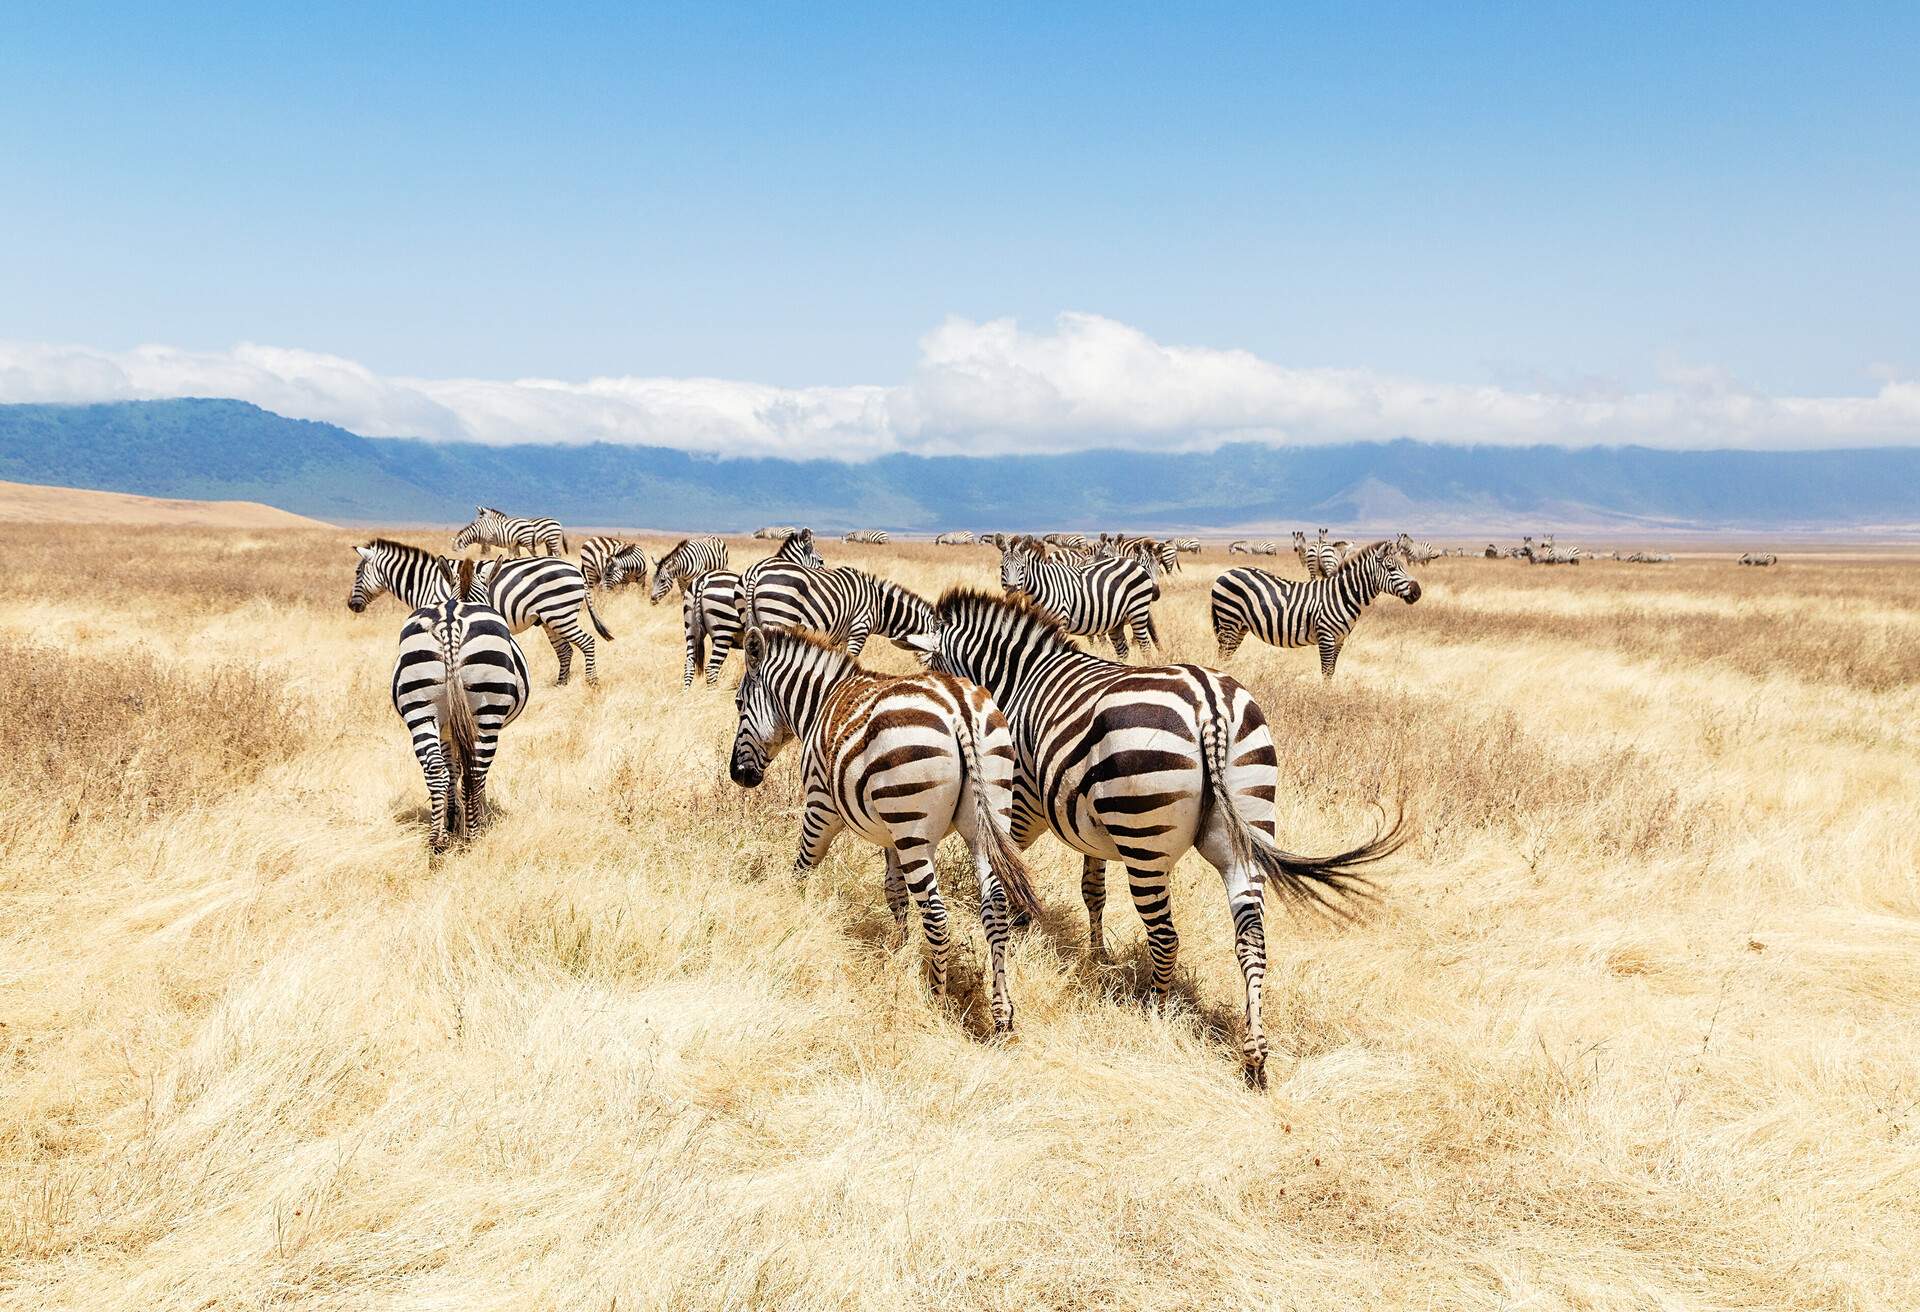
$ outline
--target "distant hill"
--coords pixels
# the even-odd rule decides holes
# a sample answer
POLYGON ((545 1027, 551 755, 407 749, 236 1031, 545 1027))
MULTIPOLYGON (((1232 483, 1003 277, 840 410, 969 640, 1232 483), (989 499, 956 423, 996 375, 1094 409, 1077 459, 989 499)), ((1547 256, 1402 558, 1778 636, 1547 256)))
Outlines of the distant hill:
POLYGON ((681 529, 742 528, 773 520, 805 521, 827 530, 869 525, 904 530, 1127 526, 1221 531, 1319 522, 1346 528, 1395 527, 1431 534, 1578 526, 1636 531, 1730 528, 1800 531, 1920 528, 1920 448, 1808 452, 1665 451, 1646 448, 1479 447, 1399 442, 1292 448, 1238 445, 1194 455, 1096 451, 1069 455, 989 458, 892 456, 862 464, 766 459, 724 460, 667 449, 603 444, 491 446, 363 437, 329 424, 290 419, 232 399, 185 399, 74 406, 0 405, 0 478, 177 498, 253 500, 334 522, 462 522, 480 502, 576 522, 681 529))
POLYGON ((262 529, 299 527, 312 528, 331 527, 321 521, 253 501, 162 499, 116 492, 0 481, 0 523, 19 522, 262 529))

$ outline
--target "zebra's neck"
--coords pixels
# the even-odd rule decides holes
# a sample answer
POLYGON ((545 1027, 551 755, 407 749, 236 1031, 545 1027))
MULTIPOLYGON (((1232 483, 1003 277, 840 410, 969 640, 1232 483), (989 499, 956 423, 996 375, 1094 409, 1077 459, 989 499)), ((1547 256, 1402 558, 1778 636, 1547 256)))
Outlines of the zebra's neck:
POLYGON ((791 729, 804 742, 810 742, 836 692, 861 673, 857 665, 843 653, 809 645, 795 649, 791 659, 768 665, 765 675, 768 693, 791 729))

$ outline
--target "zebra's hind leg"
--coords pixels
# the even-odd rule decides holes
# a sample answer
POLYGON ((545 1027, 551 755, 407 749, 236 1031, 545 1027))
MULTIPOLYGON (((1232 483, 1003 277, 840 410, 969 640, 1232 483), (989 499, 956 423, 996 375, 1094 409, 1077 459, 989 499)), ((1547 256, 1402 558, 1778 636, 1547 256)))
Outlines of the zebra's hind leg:
MULTIPOLYGON (((685 637, 685 666, 683 676, 683 689, 691 687, 696 669, 704 663, 706 652, 706 643, 704 637, 696 631, 690 630, 685 637)), ((710 686, 714 680, 710 675, 707 680, 710 686)))
POLYGON ((939 890, 936 871, 930 856, 930 846, 923 844, 898 855, 906 886, 919 910, 923 932, 927 943, 929 988, 935 998, 944 998, 947 981, 949 938, 948 912, 939 890))
POLYGON ((1142 611, 1133 622, 1133 636, 1135 644, 1145 653, 1152 653, 1158 649, 1158 640, 1150 612, 1142 611))
POLYGON ((712 639, 704 679, 708 687, 716 686, 719 676, 732 647, 733 635, 723 635, 715 634, 712 639))
POLYGON ((488 775, 497 748, 499 727, 497 714, 492 718, 496 723, 481 721, 472 757, 465 763, 464 800, 467 833, 471 836, 484 828, 490 819, 486 790, 488 775))
POLYGON ((909 901, 904 874, 897 853, 892 849, 885 849, 885 897, 895 925, 892 947, 896 951, 905 945, 907 938, 907 917, 909 901))
POLYGON ((1111 629, 1108 636, 1119 659, 1125 660, 1128 654, 1128 645, 1126 640, 1125 623, 1121 622, 1111 629))
POLYGON ((554 686, 563 686, 569 681, 572 658, 572 645, 568 638, 559 633, 552 627, 543 623, 542 628, 554 650, 558 663, 558 671, 554 686))
POLYGON ((991 978, 990 1005, 996 1034, 1010 1034, 1014 1027, 1014 1010, 1007 984, 1007 948, 1010 935, 1008 896, 993 868, 989 845, 992 836, 980 831, 978 818, 963 808, 955 821, 971 851, 979 895, 979 912, 987 943, 991 978))
MULTIPOLYGON (((1225 821, 1212 817, 1196 843, 1202 855, 1220 871, 1234 928, 1235 953, 1242 971, 1245 993, 1242 1069, 1249 1084, 1257 1088, 1267 1087, 1265 1069, 1268 1052, 1262 1009, 1262 992, 1267 963, 1264 935, 1262 882, 1257 871, 1249 869, 1237 855, 1225 821)), ((1255 828, 1267 834, 1272 822, 1255 822, 1255 828)))
POLYGON ((1081 890, 1088 917, 1090 956, 1097 961, 1105 956, 1103 925, 1104 908, 1106 899, 1106 862, 1100 858, 1086 855, 1083 859, 1083 871, 1081 890))
POLYGON ((449 846, 454 818, 454 782, 436 724, 430 721, 425 726, 427 733, 415 735, 414 747, 429 794, 430 847, 433 852, 442 852, 449 846))
POLYGON ((1166 872, 1128 866, 1129 888, 1137 911, 1146 927, 1152 972, 1150 986, 1155 1005, 1164 1006, 1170 994, 1178 952, 1178 936, 1173 921, 1166 872))

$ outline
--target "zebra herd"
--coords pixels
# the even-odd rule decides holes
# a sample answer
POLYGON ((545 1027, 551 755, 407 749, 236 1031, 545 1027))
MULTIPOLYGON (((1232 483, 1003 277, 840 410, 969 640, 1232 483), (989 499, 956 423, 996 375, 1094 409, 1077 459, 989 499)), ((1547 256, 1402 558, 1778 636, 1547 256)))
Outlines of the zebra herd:
MULTIPOLYGON (((811 528, 774 526, 754 534, 775 548, 737 572, 720 536, 687 536, 651 563, 638 543, 600 535, 582 540, 576 566, 559 524, 480 508, 452 545, 482 547, 477 562, 378 537, 359 546, 348 606, 356 614, 389 592, 408 606, 390 691, 427 785, 432 852, 486 823, 486 784, 502 730, 525 710, 531 678, 515 636, 538 624, 554 647, 563 686, 576 648, 596 683, 595 638, 613 640, 594 607, 595 592, 648 581, 651 604, 681 593, 685 689, 700 675, 712 687, 734 649, 744 657, 728 773, 742 787, 756 788, 786 742, 799 741, 804 792, 797 873, 816 865, 843 829, 882 849, 886 901, 903 942, 910 903, 923 926, 932 991, 944 990, 951 929, 933 852, 954 831, 970 851, 988 949, 993 1028, 1011 1032, 1015 1011, 1006 970, 1009 935, 1039 912, 1023 853, 1046 831, 1080 854, 1090 954, 1102 956, 1107 864, 1119 861, 1147 935, 1151 997, 1166 1001, 1179 952, 1168 892, 1169 871, 1188 850, 1197 850, 1220 872, 1244 987, 1242 1062, 1249 1081, 1264 1081, 1264 893, 1342 914, 1372 892, 1367 870, 1403 845, 1405 817, 1342 852, 1318 857, 1291 854, 1276 839, 1276 745, 1262 709, 1242 685, 1216 668, 1163 662, 1153 607, 1198 540, 1118 534, 942 534, 940 546, 991 545, 999 554, 999 592, 956 587, 934 601, 869 570, 826 562, 811 528), (890 675, 859 664, 876 634, 917 658, 919 673, 890 675), (1112 660, 1075 638, 1112 644, 1112 660), (1129 664, 1130 641, 1148 663, 1129 664)), ((1221 665, 1251 636, 1279 648, 1315 647, 1327 681, 1361 613, 1383 593, 1413 605, 1423 592, 1410 567, 1447 553, 1404 536, 1362 543, 1328 537, 1292 534, 1304 579, 1241 564, 1211 582, 1208 614, 1221 665)), ((1576 563, 1589 553, 1556 547, 1550 536, 1487 556, 1576 563)), ((1280 554, 1272 542, 1235 542, 1234 554, 1280 554)), ((885 542, 880 531, 861 531, 847 542, 885 542)), ((1775 557, 1751 552, 1741 564, 1773 564, 1775 557)))

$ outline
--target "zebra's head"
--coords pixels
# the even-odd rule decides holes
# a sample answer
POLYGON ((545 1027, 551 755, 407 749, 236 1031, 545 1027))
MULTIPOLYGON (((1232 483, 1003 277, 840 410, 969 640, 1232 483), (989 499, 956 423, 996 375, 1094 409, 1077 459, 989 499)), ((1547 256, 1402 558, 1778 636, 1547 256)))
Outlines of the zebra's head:
POLYGON ((647 576, 648 566, 644 554, 636 547, 629 547, 618 552, 610 557, 602 578, 608 586, 619 586, 627 583, 644 581, 647 576))
POLYGON ((788 538, 782 553, 794 560, 816 569, 824 568, 824 559, 817 548, 813 531, 809 528, 804 527, 799 529, 788 538))
POLYGON ((464 551, 478 541, 479 525, 477 520, 458 531, 451 539, 452 550, 459 552, 464 551))
POLYGON ((1391 548, 1378 552, 1377 557, 1382 574, 1383 588, 1410 606, 1419 600, 1422 592, 1419 582, 1408 573, 1405 567, 1406 555, 1396 545, 1391 548))
POLYGON ((1005 591, 1017 593, 1026 591, 1029 585, 1033 561, 1031 556, 1017 546, 1010 545, 1001 548, 1000 577, 1001 586, 1005 591))
POLYGON ((355 572, 347 606, 352 613, 361 614, 371 601, 391 590, 391 584, 386 572, 381 554, 370 545, 358 545, 354 547, 357 557, 355 572))
POLYGON ((745 632, 741 646, 746 669, 736 695, 738 724, 728 772, 734 782, 748 788, 757 787, 764 779, 771 760, 794 734, 773 693, 770 680, 777 675, 771 667, 769 631, 755 626, 745 632))

